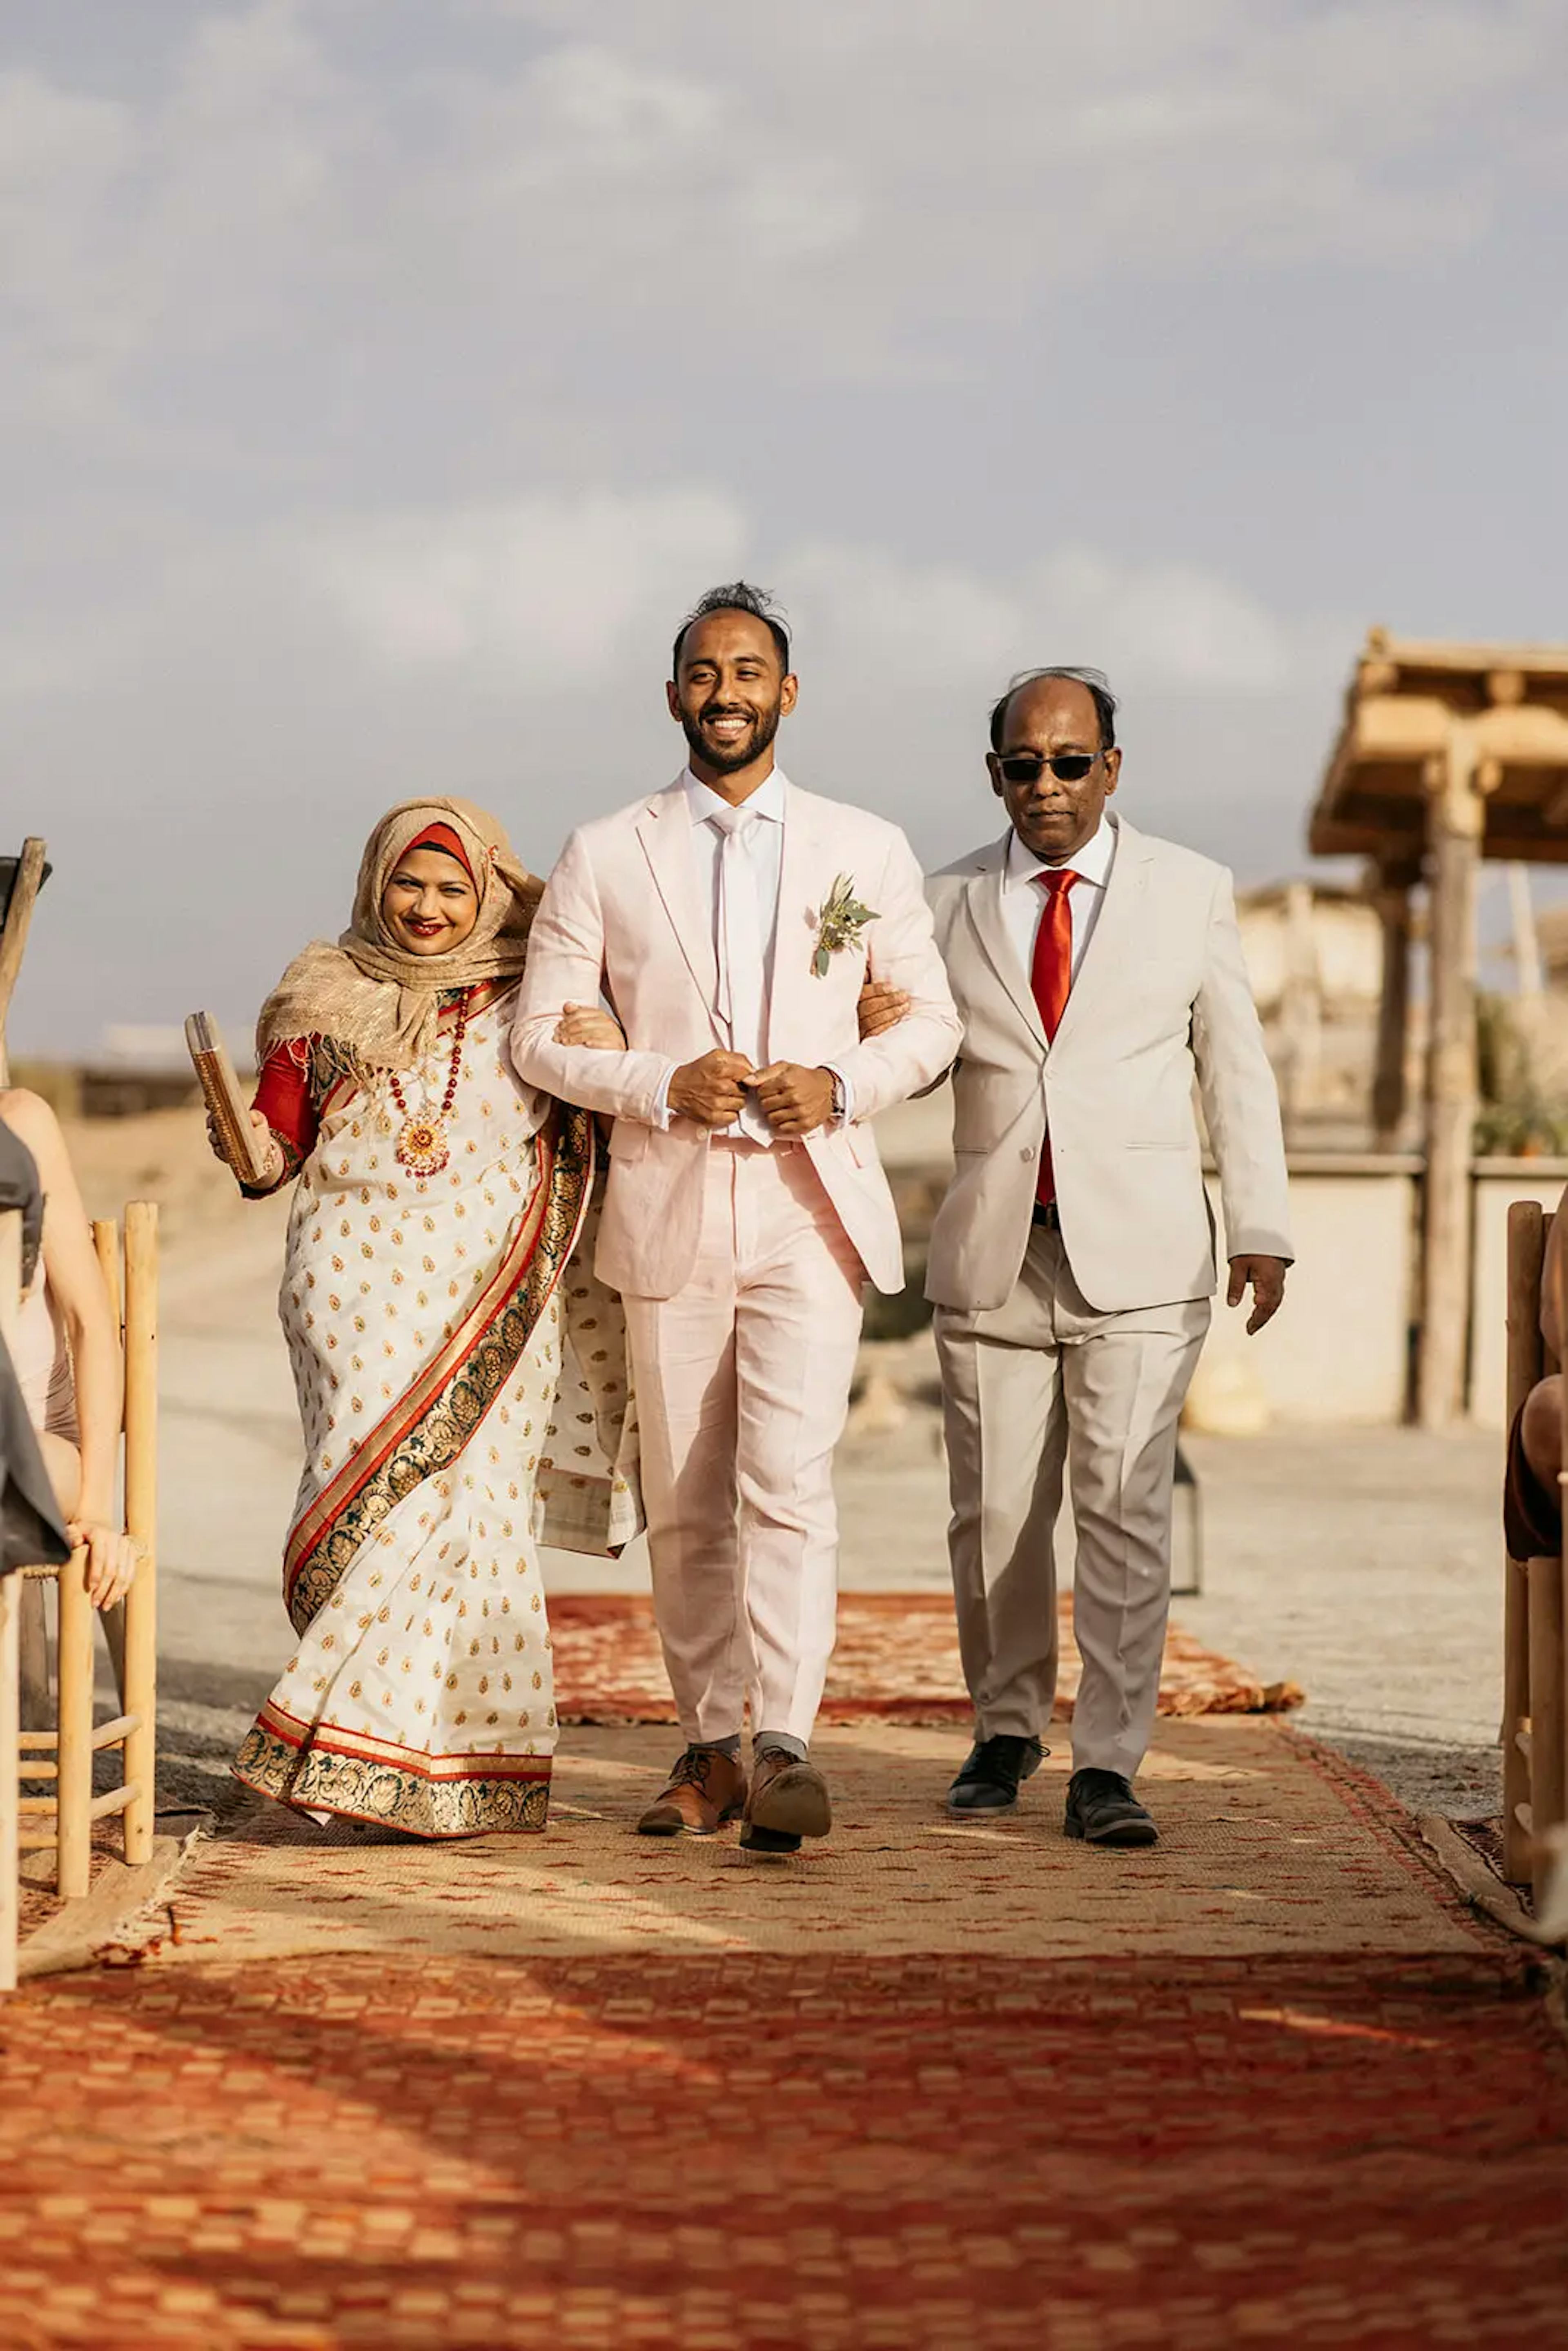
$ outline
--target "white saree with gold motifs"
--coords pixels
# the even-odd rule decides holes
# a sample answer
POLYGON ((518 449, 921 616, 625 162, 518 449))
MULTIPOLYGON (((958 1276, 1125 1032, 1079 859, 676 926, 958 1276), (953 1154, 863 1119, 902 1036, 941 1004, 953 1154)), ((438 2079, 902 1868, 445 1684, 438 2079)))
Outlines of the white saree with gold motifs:
POLYGON ((591 1117, 522 1090, 506 1049, 516 987, 471 993, 458 1082, 444 1121, 449 1160, 438 1174, 413 1175, 394 1156, 402 1114, 386 1085, 331 1084, 293 1206, 280 1306, 303 1421, 307 1460, 286 1550, 285 1596, 299 1644, 235 1761, 235 1776, 268 1797, 436 1837, 544 1827, 557 1720, 538 1543, 613 1552, 638 1530, 634 1434, 620 1302, 589 1273, 594 1139, 591 1117))

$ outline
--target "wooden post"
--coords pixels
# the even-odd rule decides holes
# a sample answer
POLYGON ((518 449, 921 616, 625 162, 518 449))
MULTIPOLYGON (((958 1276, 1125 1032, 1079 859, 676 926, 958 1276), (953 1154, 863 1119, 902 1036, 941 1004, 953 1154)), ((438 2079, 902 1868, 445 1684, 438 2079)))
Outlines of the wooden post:
POLYGON ((0 1575, 0 1993, 14 1990, 17 1981, 17 1950, 19 1932, 19 1803, 18 1766, 19 1710, 18 1700, 19 1654, 17 1595, 23 1583, 20 1575, 0 1575))
POLYGON ((34 906, 43 882, 47 845, 41 838, 28 837, 24 843, 0 938, 0 1083, 9 1082, 8 1058, 5 1048, 5 1028, 12 997, 20 970, 34 906))
POLYGON ((57 1573, 57 1891, 62 1899, 78 1899, 88 1894, 90 1876, 94 1649, 93 1609, 86 1592, 86 1551, 78 1548, 57 1573))
POLYGON ((128 1204, 125 1220, 125 1511, 127 1531, 141 1547, 137 1573, 126 1604, 122 1705, 139 1718, 138 1728, 127 1735, 124 1750, 125 1779, 139 1789, 123 1819, 126 1862, 138 1865, 151 1857, 156 1802, 156 1614, 158 1212, 154 1203, 138 1201, 128 1204))
POLYGON ((1437 1430, 1459 1419, 1465 1409, 1471 1259, 1471 1155, 1477 1105, 1475 884, 1486 807, 1477 774, 1470 724, 1458 716, 1451 718, 1448 756, 1427 767, 1428 837, 1430 856, 1429 1029, 1426 1095, 1426 1137, 1420 1332, 1417 1371, 1417 1413, 1421 1426, 1437 1430))
MULTIPOLYGON (((120 1276, 120 1238, 118 1223, 112 1219, 93 1219, 91 1228, 96 1255, 110 1300, 112 1318, 120 1337, 123 1362, 124 1331, 120 1276)), ((126 1711, 125 1681, 125 1604, 124 1600, 102 1614, 101 1621, 113 1667, 121 1712, 126 1711)))
MULTIPOLYGON (((1510 1884, 1524 1884, 1531 1878, 1531 1837, 1521 1812, 1531 1801, 1531 1760, 1520 1741, 1529 1736, 1531 1707, 1529 1562, 1504 1557, 1503 1699, 1501 1723, 1503 1796, 1503 1875, 1510 1884)), ((1509 1207, 1507 1231, 1507 1415, 1510 1426, 1542 1373, 1542 1288, 1547 1224, 1538 1202, 1516 1201, 1509 1207)))
MULTIPOLYGON (((0 1991, 14 1990, 17 1980, 19 1827, 19 1621, 18 1600, 23 1580, 15 1573, 0 1576, 0 1991)), ((23 1216, 19 1208, 0 1212, 0 1328, 8 1344, 14 1334, 20 1301, 23 1216)))
POLYGON ((1517 993, 1521 1002, 1533 1009, 1538 1008, 1543 991, 1544 981, 1528 865, 1516 861, 1508 864, 1507 871, 1517 993))
POLYGON ((1411 887, 1415 875, 1408 867, 1373 865, 1368 877, 1368 893, 1379 920, 1382 935, 1382 975, 1372 1099, 1372 1124, 1375 1148, 1383 1152, 1397 1149, 1406 1112, 1406 1070, 1408 1048, 1411 887))
POLYGON ((1281 1111, 1287 1143, 1292 1140, 1317 1079, 1321 1057, 1322 1001, 1312 889, 1308 883, 1294 881, 1285 885, 1283 912, 1283 980, 1280 1015, 1281 1111))

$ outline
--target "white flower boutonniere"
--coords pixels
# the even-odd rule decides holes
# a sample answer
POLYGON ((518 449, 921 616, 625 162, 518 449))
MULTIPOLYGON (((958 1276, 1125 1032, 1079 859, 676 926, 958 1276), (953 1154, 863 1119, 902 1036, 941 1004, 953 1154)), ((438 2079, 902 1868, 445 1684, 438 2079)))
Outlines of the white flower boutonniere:
POLYGON ((827 977, 832 956, 859 945, 866 924, 877 918, 875 911, 860 903, 854 895, 852 876, 838 875, 817 916, 817 944, 810 967, 815 977, 827 977))

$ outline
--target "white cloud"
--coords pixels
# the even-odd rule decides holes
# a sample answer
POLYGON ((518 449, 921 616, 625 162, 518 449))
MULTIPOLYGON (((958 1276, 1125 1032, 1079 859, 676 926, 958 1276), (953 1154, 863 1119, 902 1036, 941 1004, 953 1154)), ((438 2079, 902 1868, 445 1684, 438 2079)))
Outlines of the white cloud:
POLYGON ((798 624, 804 693, 787 755, 823 788, 904 816, 926 852, 948 852, 989 814, 975 758, 985 700, 1013 668, 1054 657, 1101 662, 1125 693, 1130 777, 1162 778, 1154 820, 1250 860, 1291 855, 1344 662, 1371 611, 1403 626, 1494 630, 1499 597, 1530 598, 1529 543, 1558 544, 1549 469, 1513 419, 1557 363, 1541 184, 1555 172, 1568 11, 1542 0, 794 0, 788 10, 695 9, 689 0, 163 0, 131 23, 123 0, 77 0, 70 9, 10 11, 0 42, 0 680, 12 765, 57 842, 58 871, 31 965, 64 1032, 91 1035, 104 982, 76 950, 91 935, 131 1017, 173 1017, 225 970, 235 1003, 264 985, 301 932, 330 920, 375 808, 432 778, 496 797, 541 862, 572 816, 660 779, 679 752, 660 700, 670 622, 709 580, 744 567, 779 587, 798 624))
POLYGON ((1055 661, 1088 662, 1150 688, 1265 695, 1288 687, 1317 657, 1316 632, 1295 642, 1291 632, 1245 591, 1196 566, 1132 564, 1084 547, 1065 546, 1035 563, 981 573, 955 566, 924 566, 875 549, 818 542, 784 556, 778 570, 792 583, 792 606, 804 622, 821 628, 841 659, 873 662, 949 694, 960 680, 995 689, 1016 669, 1055 661))
POLYGON ((305 591, 336 611, 354 641, 377 664, 411 664, 436 674, 438 693, 466 669, 499 667, 519 682, 565 684, 601 668, 634 621, 661 607, 669 618, 669 584, 678 579, 704 580, 733 569, 746 538, 746 521, 730 500, 701 488, 635 497, 601 493, 577 499, 540 496, 451 510, 392 513, 333 524, 308 535, 295 558, 305 591))
POLYGON ((450 57, 387 47, 377 71, 347 35, 367 14, 308 0, 252 0, 250 6, 187 14, 184 33, 137 98, 105 99, 25 69, 0 78, 0 220, 11 227, 14 365, 56 392, 61 353, 99 379, 80 392, 150 401, 135 372, 250 350, 301 385, 355 376, 372 350, 422 372, 432 363, 420 334, 458 294, 476 388, 521 380, 570 401, 547 329, 568 303, 577 318, 560 350, 574 358, 634 317, 653 369, 705 342, 748 339, 809 378, 970 360, 974 329, 1027 312, 1056 286, 1129 266, 1171 279, 1271 258, 1372 265, 1463 249, 1496 214, 1501 173, 1568 57, 1568 19, 1554 0, 1449 0, 1412 14, 1407 0, 1349 0, 1326 7, 1254 0, 992 0, 979 10, 954 0, 798 0, 786 16, 609 0, 584 41, 580 10, 525 7, 515 57, 470 58, 463 36, 476 11, 447 7, 450 57))

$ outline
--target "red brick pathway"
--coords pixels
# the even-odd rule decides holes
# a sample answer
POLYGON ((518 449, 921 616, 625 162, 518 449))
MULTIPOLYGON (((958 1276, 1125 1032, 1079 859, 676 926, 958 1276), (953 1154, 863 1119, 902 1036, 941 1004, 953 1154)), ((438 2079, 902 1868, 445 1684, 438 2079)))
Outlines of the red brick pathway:
POLYGON ((1512 1952, 1472 1959, 1023 1965, 1015 1960, 679 1958, 507 1963, 345 1957, 245 1968, 127 1971, 42 1982, 0 2011, 0 2344, 8 2351, 80 2344, 99 2351, 336 2351, 336 2346, 707 2351, 1132 2351, 1132 2346, 1553 2345, 1568 2344, 1568 2055, 1512 1952))

